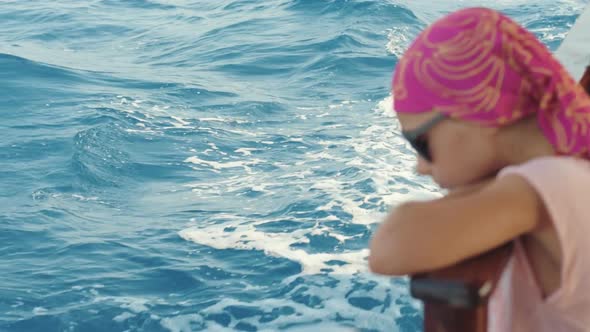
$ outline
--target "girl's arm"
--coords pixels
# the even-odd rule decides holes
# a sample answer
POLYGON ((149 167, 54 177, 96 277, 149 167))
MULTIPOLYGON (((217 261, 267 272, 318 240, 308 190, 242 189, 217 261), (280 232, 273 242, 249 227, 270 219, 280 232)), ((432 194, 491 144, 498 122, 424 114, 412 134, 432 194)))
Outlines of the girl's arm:
POLYGON ((471 192, 457 194, 426 202, 414 202, 406 203, 393 210, 371 239, 369 262, 370 269, 378 274, 399 275, 412 274, 429 271, 452 265, 461 261, 492 249, 512 239, 535 229, 542 214, 545 210, 543 203, 531 185, 518 175, 507 175, 471 192))

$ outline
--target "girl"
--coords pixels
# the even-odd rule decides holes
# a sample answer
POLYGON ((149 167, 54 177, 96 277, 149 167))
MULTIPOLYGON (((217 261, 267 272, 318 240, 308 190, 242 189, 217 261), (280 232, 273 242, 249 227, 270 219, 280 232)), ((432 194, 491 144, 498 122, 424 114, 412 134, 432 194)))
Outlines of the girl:
POLYGON ((393 210, 376 232, 371 242, 369 265, 373 272, 390 275, 414 274, 449 266, 497 247, 509 241, 514 241, 514 252, 490 301, 490 331, 590 331, 590 151, 590 98, 553 57, 550 51, 530 33, 507 17, 491 9, 469 8, 452 13, 431 25, 419 35, 398 63, 393 80, 394 106, 405 137, 418 153, 417 172, 430 176, 450 193, 443 198, 424 202, 407 202, 393 210))

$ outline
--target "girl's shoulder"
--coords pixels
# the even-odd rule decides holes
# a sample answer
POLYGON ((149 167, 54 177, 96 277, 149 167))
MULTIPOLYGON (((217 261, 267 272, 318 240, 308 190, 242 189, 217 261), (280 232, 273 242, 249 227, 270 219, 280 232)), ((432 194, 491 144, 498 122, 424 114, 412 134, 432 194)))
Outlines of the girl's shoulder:
POLYGON ((497 178, 500 179, 509 175, 517 175, 524 179, 536 192, 542 200, 547 209, 554 214, 554 217, 559 218, 561 213, 575 205, 580 213, 590 215, 590 204, 584 204, 579 207, 580 203, 585 202, 590 194, 590 161, 585 159, 563 156, 551 156, 533 159, 524 163, 517 165, 509 166, 501 170, 497 178))
POLYGON ((508 173, 526 173, 550 175, 577 176, 586 177, 590 177, 590 160, 568 156, 546 156, 544 157, 535 158, 521 164, 508 166, 501 170, 499 174, 501 176, 508 173))

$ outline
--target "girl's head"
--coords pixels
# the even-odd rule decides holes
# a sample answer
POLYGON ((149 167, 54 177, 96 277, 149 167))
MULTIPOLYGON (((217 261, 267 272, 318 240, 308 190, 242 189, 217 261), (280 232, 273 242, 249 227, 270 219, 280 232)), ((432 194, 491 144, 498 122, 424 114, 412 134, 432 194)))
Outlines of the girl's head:
POLYGON ((455 12, 437 21, 422 32, 399 61, 393 79, 394 106, 406 137, 419 152, 418 171, 430 175, 444 187, 454 187, 468 184, 493 175, 507 164, 523 161, 537 154, 560 154, 589 156, 590 136, 590 100, 582 89, 555 59, 549 50, 530 33, 507 17, 493 10, 481 8, 471 8, 455 12))

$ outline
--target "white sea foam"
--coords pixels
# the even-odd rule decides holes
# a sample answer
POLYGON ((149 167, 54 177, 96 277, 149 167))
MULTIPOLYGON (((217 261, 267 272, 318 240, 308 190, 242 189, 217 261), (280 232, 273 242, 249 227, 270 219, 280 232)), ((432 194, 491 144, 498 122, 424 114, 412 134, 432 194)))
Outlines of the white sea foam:
POLYGON ((46 315, 48 312, 48 310, 46 308, 42 307, 35 307, 32 311, 32 313, 36 316, 42 315, 46 315))
MULTIPOLYGON (((290 299, 289 294, 282 298, 257 300, 256 307, 267 312, 274 308, 286 306, 294 308, 295 314, 281 316, 270 322, 260 324, 259 317, 233 318, 227 328, 203 319, 209 313, 228 313, 223 309, 232 305, 253 305, 228 298, 200 312, 199 316, 183 315, 163 320, 161 325, 173 332, 204 325, 207 330, 233 330, 239 322, 253 325, 260 331, 274 331, 301 322, 302 316, 309 325, 294 326, 292 331, 325 328, 347 329, 346 325, 325 324, 339 317, 350 318, 356 327, 389 330, 401 314, 396 304, 384 305, 386 295, 398 299, 408 293, 406 286, 391 285, 390 279, 378 277, 369 273, 366 259, 369 252, 367 248, 346 248, 365 236, 367 229, 382 221, 389 209, 406 200, 439 197, 439 193, 433 183, 414 172, 415 156, 399 132, 399 126, 391 109, 392 99, 388 97, 376 102, 372 111, 361 114, 355 113, 356 101, 346 101, 322 108, 306 109, 307 128, 314 121, 321 125, 321 140, 293 128, 280 138, 292 142, 305 143, 310 150, 289 161, 275 160, 266 156, 277 151, 284 153, 285 145, 266 138, 281 134, 259 132, 264 139, 255 143, 266 145, 257 149, 237 148, 224 159, 204 160, 202 152, 194 151, 195 155, 184 160, 200 170, 206 168, 223 173, 227 176, 186 184, 200 201, 223 201, 223 208, 233 212, 202 218, 195 216, 179 234, 183 239, 219 250, 259 250, 270 256, 280 257, 298 263, 302 270, 281 282, 288 285, 297 278, 313 278, 327 276, 338 280, 336 287, 304 283, 289 292, 320 299, 323 307, 316 308, 290 299), (356 283, 375 283, 375 288, 363 291, 355 296, 372 298, 378 306, 373 309, 360 308, 350 303, 346 298, 355 287, 356 283), (301 248, 301 244, 312 245, 309 239, 316 236, 330 238, 338 243, 339 251, 317 251, 301 248), (266 226, 283 219, 314 225, 279 233, 266 231, 266 226), (342 118, 350 116, 357 127, 346 136, 342 136, 342 118), (225 200, 228 194, 238 195, 254 191, 262 195, 251 199, 225 200), (345 232, 334 221, 361 225, 357 234, 345 232), (269 172, 254 172, 255 167, 269 165, 268 158, 278 170, 269 172), (326 121, 341 122, 336 125, 323 125, 326 121), (258 216, 254 219, 248 216, 253 210, 258 216), (272 216, 284 208, 283 216, 272 216), (330 169, 330 176, 323 175, 326 169, 330 169), (257 159, 251 158, 255 149, 257 159), (292 210, 289 202, 295 203, 292 210)), ((219 156, 217 148, 210 145, 210 157, 219 156)), ((244 281, 246 289, 260 287, 244 281)))
POLYGON ((253 159, 245 161, 221 161, 223 162, 203 160, 196 156, 185 158, 184 162, 196 164, 209 167, 215 170, 219 170, 231 168, 236 168, 241 167, 249 170, 249 166, 255 165, 261 163, 261 160, 257 159, 253 159))
POLYGON ((386 46, 387 51, 392 54, 398 57, 401 57, 409 45, 412 37, 408 28, 403 26, 395 27, 389 30, 388 31, 388 42, 386 46))
MULTIPOLYGON (((239 306, 253 308, 262 312, 270 312, 274 309, 281 308, 290 308, 291 312, 279 316, 269 322, 261 323, 259 314, 245 318, 235 319, 233 316, 227 328, 234 328, 239 323, 246 323, 256 327, 260 331, 275 331, 279 330, 294 331, 316 331, 322 328, 338 331, 355 331, 345 323, 339 324, 331 322, 337 318, 344 319, 358 328, 375 329, 386 331, 396 331, 395 317, 399 317, 400 306, 410 306, 416 311, 420 309, 419 304, 408 296, 406 288, 400 285, 384 282, 385 278, 367 276, 359 274, 354 276, 335 276, 327 280, 332 286, 328 286, 320 280, 297 285, 286 294, 286 299, 267 298, 258 300, 255 304, 244 302, 231 298, 226 298, 198 313, 204 315, 220 313, 228 313, 227 308, 239 306), (311 306, 289 299, 293 296, 308 296, 317 297, 318 306, 311 306), (374 300, 372 309, 358 307, 349 301, 358 297, 374 300), (379 281, 370 288, 358 288, 357 284, 379 281), (397 299, 402 299, 399 305, 392 301, 391 297, 394 292, 397 299)), ((208 330, 217 330, 217 325, 191 315, 184 315, 167 320, 166 324, 175 321, 179 324, 174 327, 186 326, 187 321, 205 324, 208 330)))
MULTIPOLYGON (((183 239, 218 249, 225 249, 260 250, 269 255, 286 258, 299 263, 302 267, 304 274, 314 274, 319 273, 324 269, 332 269, 336 273, 343 273, 348 274, 367 271, 367 266, 365 259, 369 250, 364 250, 341 253, 309 253, 301 249, 292 249, 291 244, 309 242, 305 235, 309 232, 305 230, 298 230, 287 233, 268 233, 257 230, 254 225, 240 225, 230 232, 225 231, 226 225, 212 225, 205 228, 194 227, 182 230, 178 233, 183 239), (336 260, 348 263, 341 266, 331 266, 326 263, 332 260, 336 260)), ((343 236, 338 237, 342 239, 347 239, 343 236)))
POLYGON ((197 119, 199 120, 197 121, 206 122, 212 122, 229 123, 244 124, 249 123, 251 122, 246 120, 233 118, 213 117, 202 117, 197 119))
POLYGON ((141 298, 131 298, 127 297, 129 298, 125 298, 121 299, 124 301, 127 300, 128 302, 121 305, 121 308, 127 309, 135 313, 139 313, 142 312, 147 311, 150 309, 145 304, 149 301, 148 300, 141 298))
POLYGON ((240 153, 246 156, 252 155, 251 154, 251 152, 254 151, 258 151, 261 149, 251 148, 238 148, 240 149, 236 149, 234 152, 240 153))
POLYGON ((163 328, 167 329, 172 332, 191 332, 195 330, 193 327, 195 324, 199 324, 199 325, 203 323, 203 319, 200 315, 196 314, 191 314, 187 315, 181 315, 173 317, 161 319, 160 323, 163 328))
MULTIPOLYGON (((318 204, 314 210, 328 213, 326 220, 340 220, 332 211, 342 211, 351 216, 351 223, 369 226, 381 222, 390 208, 408 199, 427 199, 441 196, 434 184, 419 176, 413 171, 415 159, 408 145, 399 133, 399 127, 391 107, 393 98, 387 97, 377 103, 364 128, 346 142, 336 142, 328 140, 320 140, 313 142, 324 148, 304 154, 304 159, 291 164, 280 165, 284 173, 275 178, 251 173, 210 183, 186 184, 194 191, 199 193, 199 197, 209 199, 230 192, 248 189, 265 193, 266 200, 256 203, 258 207, 272 205, 273 196, 288 184, 291 191, 301 187, 302 193, 310 191, 329 198, 327 202, 318 204), (341 163, 343 167, 352 166, 358 169, 358 181, 370 181, 374 187, 369 193, 353 186, 349 177, 339 173, 330 177, 317 177, 314 172, 322 170, 322 163, 341 163), (344 147, 351 147, 356 153, 353 158, 343 159, 339 150, 328 149, 335 144, 344 147), (420 183, 421 187, 414 184, 420 183)), ((226 222, 187 228, 179 233, 182 238, 218 249, 260 250, 270 255, 286 258, 301 264, 304 274, 315 274, 330 268, 334 273, 349 274, 368 271, 366 261, 368 249, 350 250, 340 253, 309 253, 304 250, 293 248, 293 244, 304 243, 309 235, 324 234, 344 243, 350 236, 341 234, 335 229, 320 226, 321 222, 311 229, 304 229, 286 233, 267 233, 256 228, 256 225, 273 221, 264 219, 249 221, 244 225, 237 225, 241 217, 233 216, 226 222), (331 260, 338 260, 348 263, 341 266, 330 266, 325 263, 331 260), (231 233, 224 230, 229 224, 235 228, 231 233)), ((261 164, 263 160, 227 160, 207 161, 195 156, 184 161, 221 170, 261 164)), ((348 112, 348 107, 355 105, 356 101, 345 101, 330 108, 335 111, 348 112)), ((242 148, 233 151, 249 157, 249 151, 242 148)), ((318 111, 319 116, 338 116, 338 112, 332 114, 318 111)), ((304 136, 294 135, 297 141, 305 141, 304 136)), ((273 143, 264 141, 260 143, 273 143)))
POLYGON ((134 317, 135 317, 135 315, 129 312, 123 312, 122 314, 118 315, 113 318, 113 321, 118 322, 123 322, 128 319, 134 317))

